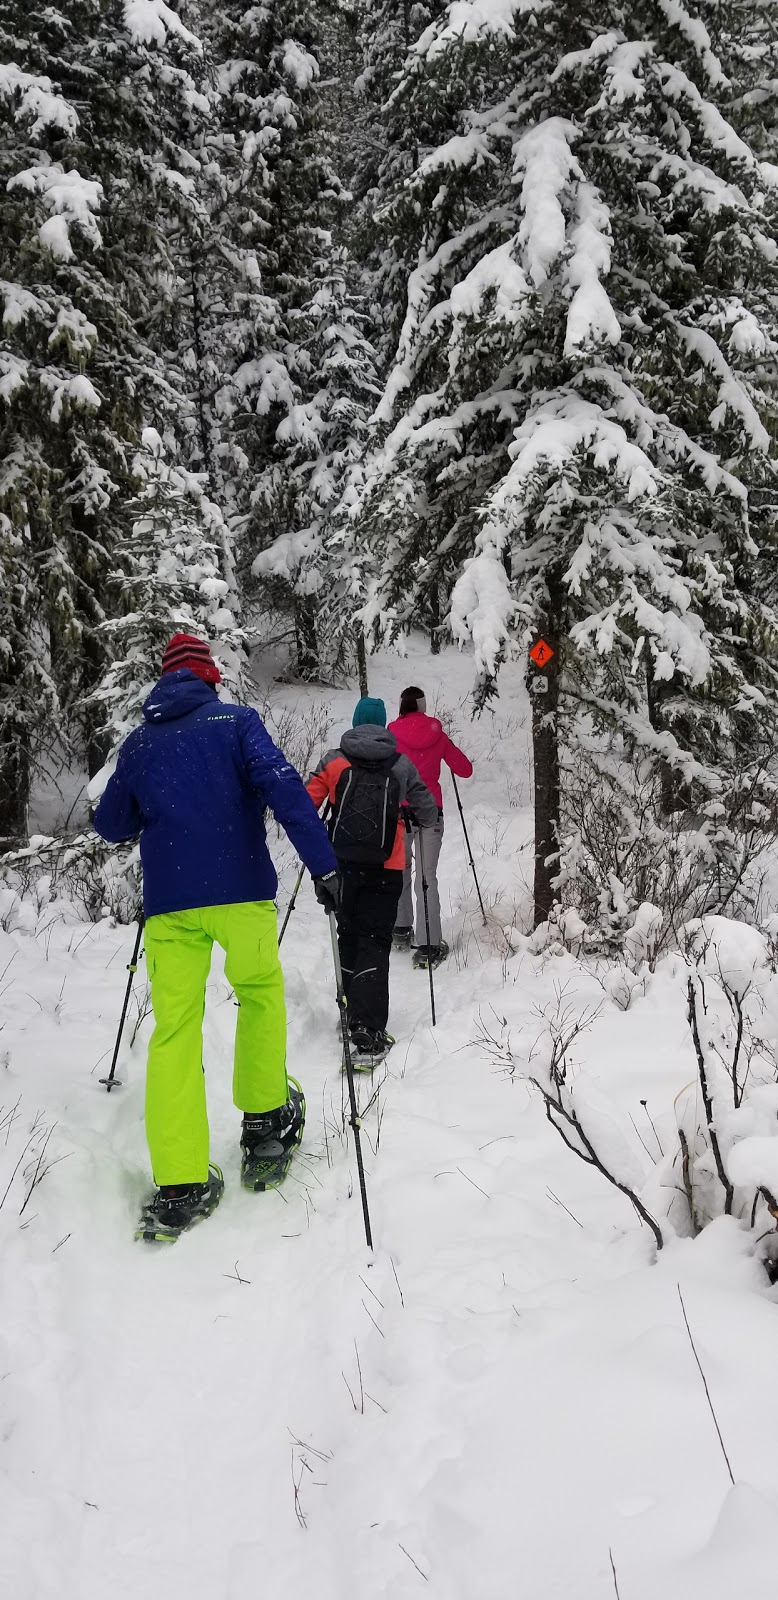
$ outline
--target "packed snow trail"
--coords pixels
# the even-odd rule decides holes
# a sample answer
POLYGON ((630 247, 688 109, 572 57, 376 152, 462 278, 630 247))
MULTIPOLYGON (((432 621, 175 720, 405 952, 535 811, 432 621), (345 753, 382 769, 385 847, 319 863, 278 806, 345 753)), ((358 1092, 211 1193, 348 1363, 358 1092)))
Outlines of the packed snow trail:
MULTIPOLYGON (((143 1060, 150 1018, 120 1059, 124 1087, 109 1096, 97 1084, 111 1054, 133 929, 54 922, 35 938, 21 931, 0 935, 3 1009, 2 1103, 20 1110, 3 1134, 0 1227, 0 1481, 4 1579, 19 1600, 239 1600, 258 1591, 330 1600, 597 1600, 614 1592, 611 1551, 623 1600, 722 1600, 772 1597, 778 1487, 778 1403, 771 1380, 778 1310, 737 1224, 723 1221, 692 1242, 671 1243, 654 1266, 652 1241, 624 1200, 562 1146, 529 1088, 487 1044, 510 1033, 517 1056, 538 1036, 541 1010, 560 992, 575 1006, 591 1006, 603 990, 570 956, 543 963, 524 952, 512 958, 481 927, 454 806, 449 805, 442 885, 453 956, 435 975, 439 1024, 430 1030, 426 974, 393 955, 391 1025, 398 1042, 378 1083, 360 1082, 368 1186, 377 1252, 366 1251, 350 1136, 343 1127, 337 1016, 326 920, 306 883, 283 945, 291 1032, 288 1067, 306 1086, 306 1138, 283 1192, 252 1196, 239 1188, 238 1116, 229 1097, 234 1004, 216 956, 209 985, 204 1042, 214 1158, 225 1167, 226 1193, 216 1214, 170 1249, 135 1245, 131 1233, 149 1180, 143 1130, 143 1060), (11 1172, 37 1110, 54 1129, 47 1152, 55 1162, 19 1216, 28 1185, 11 1172), (679 1280, 737 1482, 732 1489, 681 1317, 679 1280)), ((608 1002, 577 1057, 626 1123, 646 1096, 658 1123, 691 1073, 681 991, 667 962, 626 1014, 608 1002)), ((502 708, 501 739, 475 728, 485 758, 465 802, 489 904, 498 885, 522 907, 518 869, 530 816, 505 798, 516 771, 521 695, 502 708)), ((420 664, 393 663, 386 676, 419 681, 420 664)), ((281 846, 284 907, 296 866, 281 846)), ((450 695, 458 663, 448 656, 440 669, 450 695)), ((334 709, 344 721, 353 696, 341 695, 334 709)))

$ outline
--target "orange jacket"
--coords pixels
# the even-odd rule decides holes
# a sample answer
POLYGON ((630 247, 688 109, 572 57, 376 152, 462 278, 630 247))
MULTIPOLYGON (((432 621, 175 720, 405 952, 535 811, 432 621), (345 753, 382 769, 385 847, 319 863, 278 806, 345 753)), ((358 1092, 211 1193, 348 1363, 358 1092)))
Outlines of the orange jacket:
MULTIPOLYGON (((438 816, 438 806, 412 763, 405 755, 399 755, 393 769, 399 781, 401 806, 407 801, 417 821, 424 826, 433 826, 438 816)), ((352 764, 342 747, 335 750, 329 750, 306 784, 307 791, 318 809, 326 798, 334 805, 336 787, 341 774, 352 764)), ((366 724, 345 733, 342 742, 355 756, 362 750, 371 759, 390 753, 397 746, 394 736, 385 729, 366 724)), ((391 855, 383 864, 385 869, 402 871, 405 867, 405 828, 402 810, 391 855)))

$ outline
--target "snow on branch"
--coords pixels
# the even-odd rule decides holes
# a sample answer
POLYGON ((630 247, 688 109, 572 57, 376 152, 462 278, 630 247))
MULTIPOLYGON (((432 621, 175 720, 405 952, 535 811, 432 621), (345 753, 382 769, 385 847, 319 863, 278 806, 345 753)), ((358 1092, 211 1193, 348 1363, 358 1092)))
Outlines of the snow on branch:
POLYGON ((284 74, 292 80, 298 90, 307 91, 320 74, 319 64, 315 57, 296 41, 289 38, 284 41, 282 57, 282 66, 284 74))
POLYGON ((573 124, 559 117, 552 117, 523 134, 516 142, 514 149, 513 178, 516 183, 522 180, 521 201, 524 215, 519 234, 519 240, 525 252, 528 275, 536 288, 545 282, 553 265, 564 249, 566 233, 565 216, 559 199, 572 175, 583 176, 569 142, 579 136, 573 124))
POLYGON ((563 76, 591 66, 601 61, 605 61, 605 86, 599 101, 593 109, 599 111, 610 105, 620 106, 629 101, 642 101, 645 96, 645 83, 641 73, 645 60, 652 56, 655 48, 652 42, 647 40, 625 42, 620 34, 609 32, 598 35, 588 48, 565 54, 551 75, 551 83, 556 82, 563 76))
POLYGON ((684 462, 695 471, 710 496, 722 490, 736 501, 745 513, 747 501, 747 491, 744 484, 723 466, 713 453, 706 450, 681 427, 665 414, 657 412, 643 401, 638 390, 630 386, 616 370, 604 365, 588 365, 586 377, 609 390, 613 400, 613 413, 623 424, 628 424, 637 443, 646 449, 654 448, 661 463, 664 459, 669 465, 684 462))
POLYGON ((576 190, 576 219, 570 231, 572 255, 566 267, 565 275, 574 292, 567 318, 565 354, 569 355, 584 345, 605 341, 615 346, 621 338, 621 327, 610 300, 600 280, 610 271, 611 257, 610 213, 593 184, 581 181, 576 190))
POLYGON ((414 180, 423 179, 437 171, 443 170, 447 172, 465 168, 476 171, 488 163, 496 164, 497 159, 492 150, 489 132, 474 127, 468 133, 454 135, 422 159, 414 174, 414 180))
POLYGON ((170 35, 178 37, 198 52, 202 54, 202 42, 185 26, 178 14, 167 5, 164 0, 124 0, 124 23, 133 41, 140 44, 165 47, 170 35))
POLYGON ((616 477, 625 486, 628 501, 655 496, 659 490, 660 475, 644 450, 629 440, 624 429, 598 406, 569 389, 560 389, 530 412, 516 433, 511 448, 513 465, 496 490, 493 502, 503 508, 516 499, 531 476, 543 467, 559 474, 581 450, 590 458, 594 467, 616 477))
POLYGON ((75 110, 54 87, 50 78, 26 72, 13 63, 0 63, 0 100, 16 100, 15 121, 31 121, 30 134, 35 138, 48 129, 57 129, 68 137, 73 137, 79 125, 79 119, 75 110))
POLYGON ((13 328, 25 323, 30 316, 46 317, 46 307, 43 301, 36 295, 19 284, 0 280, 0 295, 3 301, 3 313, 2 320, 4 328, 13 328))
POLYGON ((10 351, 0 351, 0 400, 7 403, 25 386, 29 378, 29 362, 10 351))
POLYGON ((529 293, 529 286, 526 275, 515 257, 515 242, 512 238, 485 254, 451 292, 449 303, 456 323, 466 317, 480 316, 487 297, 492 297, 491 317, 509 324, 516 324, 520 321, 529 293))
MULTIPOLYGON (((397 354, 382 398, 371 420, 378 423, 390 422, 400 394, 411 386, 415 370, 416 351, 438 284, 460 256, 464 255, 481 239, 497 228, 510 226, 514 219, 508 206, 489 211, 451 238, 443 242, 430 259, 424 261, 409 274, 407 289, 407 309, 397 348, 397 354)), ((439 314, 437 306, 433 315, 439 314)))
POLYGON ((724 423, 728 410, 739 418, 751 447, 765 454, 770 452, 770 437, 743 385, 731 368, 719 346, 712 336, 699 327, 694 328, 674 319, 673 325, 679 337, 689 351, 700 357, 705 368, 719 380, 718 404, 709 417, 711 425, 717 431, 724 423))
POLYGON ((494 537, 491 543, 485 542, 478 554, 465 562, 463 571, 454 588, 451 601, 450 624, 454 639, 461 645, 473 640, 476 671, 490 678, 494 673, 510 633, 510 626, 518 611, 518 605, 511 591, 511 584, 502 561, 499 537, 494 537))
POLYGON ((12 177, 7 184, 8 191, 20 189, 42 196, 44 205, 53 214, 37 229, 40 240, 56 259, 62 262, 72 261, 75 255, 70 238, 70 229, 76 225, 95 248, 100 248, 102 241, 93 213, 99 210, 103 197, 102 184, 97 180, 84 179, 76 169, 66 171, 60 163, 49 163, 28 168, 12 177))
POLYGON ((41 388, 52 395, 50 414, 52 422, 57 423, 72 409, 90 411, 97 411, 101 405, 100 397, 90 380, 83 374, 64 376, 52 368, 45 368, 40 375, 41 388))
POLYGON ((680 67, 667 61, 657 62, 657 71, 664 90, 671 102, 678 104, 685 101, 697 114, 702 130, 713 148, 719 150, 730 160, 745 163, 749 170, 758 170, 758 164, 751 149, 740 137, 732 126, 712 103, 703 96, 697 87, 680 67))
POLYGON ((491 496, 486 521, 476 541, 475 552, 453 589, 451 608, 451 631, 460 643, 473 639, 476 669, 490 677, 495 671, 517 607, 503 563, 503 554, 510 538, 526 519, 530 500, 542 472, 559 483, 578 455, 588 457, 594 467, 624 483, 628 500, 654 497, 660 488, 660 476, 644 451, 630 441, 622 428, 590 402, 567 390, 542 402, 516 430, 511 450, 514 462, 491 496))
POLYGON ((725 88, 729 86, 729 82, 713 49, 709 33, 701 18, 691 16, 680 0, 658 0, 659 9, 664 15, 671 27, 677 28, 698 57, 709 83, 715 88, 725 88))
POLYGON ((472 45, 490 36, 512 39, 514 35, 514 22, 517 17, 538 16, 551 9, 551 0, 452 0, 443 19, 430 25, 421 35, 415 47, 415 54, 432 60, 446 52, 454 41, 472 45))

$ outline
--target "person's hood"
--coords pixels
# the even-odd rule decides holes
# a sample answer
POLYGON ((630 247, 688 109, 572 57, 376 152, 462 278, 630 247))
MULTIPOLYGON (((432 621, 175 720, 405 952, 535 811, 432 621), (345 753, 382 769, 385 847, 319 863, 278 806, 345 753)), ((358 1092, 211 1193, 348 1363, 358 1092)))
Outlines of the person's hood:
POLYGON ((440 720, 422 713, 410 713, 391 725, 400 732, 403 747, 411 751, 425 751, 432 748, 439 742, 443 730, 440 720))
POLYGON ((212 687, 203 681, 187 668, 180 668, 161 677, 143 707, 143 715, 146 721, 156 723, 180 718, 207 703, 212 703, 217 698, 212 687))
POLYGON ((378 762, 388 759, 397 752, 397 743, 393 734, 387 729, 376 724, 364 723, 345 731, 340 743, 341 752, 349 761, 356 760, 378 762))

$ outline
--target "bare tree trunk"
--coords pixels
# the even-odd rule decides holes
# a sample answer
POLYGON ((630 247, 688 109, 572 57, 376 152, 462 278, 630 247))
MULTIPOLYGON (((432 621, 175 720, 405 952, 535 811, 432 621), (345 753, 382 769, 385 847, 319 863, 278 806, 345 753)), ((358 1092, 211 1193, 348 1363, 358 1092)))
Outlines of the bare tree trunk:
MULTIPOLYGON (((414 38, 414 34, 411 24, 411 15, 412 7, 411 0, 403 0, 404 41, 406 54, 410 51, 414 38)), ((419 151, 416 131, 412 126, 411 130, 413 139, 412 148, 412 156, 413 170, 415 171, 419 164, 419 151)))
POLYGON ((440 636, 439 632, 440 622, 440 589, 437 581, 433 584, 430 596, 431 626, 431 653, 437 656, 440 652, 440 636))
POLYGON ((356 622, 355 630, 356 651, 360 694, 361 698, 368 696, 369 692, 366 651, 363 626, 361 622, 356 622))
MULTIPOLYGON (((84 720, 85 746, 88 774, 91 779, 99 772, 107 759, 109 743, 105 727, 105 716, 103 711, 91 702, 85 707, 84 720)), ((106 653, 94 632, 85 630, 82 642, 82 694, 86 696, 97 687, 108 664, 106 653)))
MULTIPOLYGON (((667 817, 684 808, 685 803, 680 793, 678 778, 669 762, 664 758, 660 758, 659 765, 660 789, 660 803, 662 814, 667 817)), ((647 640, 644 650, 646 681, 647 705, 649 724, 656 733, 664 732, 664 724, 662 714, 662 686, 656 682, 653 671, 653 662, 647 640)))
POLYGON ((199 258, 193 249, 190 260, 192 295, 193 338, 196 364, 197 386, 197 403, 200 444, 203 466, 207 479, 209 494, 213 497, 215 493, 211 445, 206 407, 205 380, 201 325, 201 306, 199 277, 200 263, 199 258))
POLYGON ((560 787, 558 725, 561 594, 558 580, 549 580, 549 609, 539 626, 536 642, 542 639, 554 654, 539 667, 530 662, 529 683, 532 700, 532 730, 535 797, 534 905, 534 927, 538 926, 548 918, 557 898, 554 881, 558 873, 558 860, 560 809, 560 787), (545 692, 539 692, 534 686, 542 682, 546 684, 545 692))
POLYGON ((310 598, 296 598, 294 604, 294 616, 297 658, 297 669, 299 677, 305 680, 314 680, 319 676, 320 668, 316 630, 316 613, 314 603, 310 598))
POLYGON ((26 839, 27 833, 27 807, 29 799, 31 776, 29 743, 26 731, 15 729, 12 719, 0 730, 0 851, 26 839))

